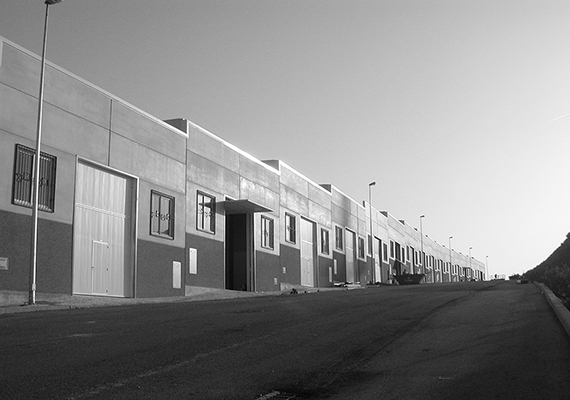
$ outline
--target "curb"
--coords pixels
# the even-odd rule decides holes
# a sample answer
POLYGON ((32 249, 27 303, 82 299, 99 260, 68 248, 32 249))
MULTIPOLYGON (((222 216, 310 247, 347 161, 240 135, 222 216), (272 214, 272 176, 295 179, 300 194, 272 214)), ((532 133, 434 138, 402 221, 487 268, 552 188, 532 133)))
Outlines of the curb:
POLYGON ((555 296, 553 292, 545 285, 535 281, 535 285, 539 287, 561 323, 570 338, 570 311, 564 306, 559 298, 555 296))
POLYGON ((55 310, 61 310, 79 308, 74 306, 68 305, 35 305, 31 306, 25 305, 19 305, 21 306, 16 306, 0 307, 0 315, 22 313, 28 313, 44 311, 55 310))

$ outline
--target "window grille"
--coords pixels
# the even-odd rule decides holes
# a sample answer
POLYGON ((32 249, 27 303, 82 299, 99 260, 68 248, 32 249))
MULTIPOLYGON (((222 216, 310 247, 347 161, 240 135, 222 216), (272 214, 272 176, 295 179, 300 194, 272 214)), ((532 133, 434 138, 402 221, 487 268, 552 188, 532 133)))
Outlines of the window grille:
MULTIPOLYGON (((32 183, 33 167, 36 150, 17 144, 16 149, 13 182, 13 190, 12 203, 16 205, 27 207, 32 207, 32 203, 33 187, 32 183)), ((46 153, 40 152, 40 159, 39 183, 38 200, 38 209, 43 211, 54 212, 55 208, 55 197, 56 167, 57 161, 56 157, 46 153)))

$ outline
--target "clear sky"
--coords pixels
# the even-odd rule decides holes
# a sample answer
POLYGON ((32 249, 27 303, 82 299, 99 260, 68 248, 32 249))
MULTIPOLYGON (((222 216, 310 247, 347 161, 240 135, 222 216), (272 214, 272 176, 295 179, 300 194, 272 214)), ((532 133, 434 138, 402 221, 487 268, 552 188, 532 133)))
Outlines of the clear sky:
MULTIPOLYGON (((372 191, 372 204, 417 228, 422 213, 424 234, 447 246, 451 235, 454 250, 488 260, 490 274, 521 273, 534 267, 555 251, 570 230, 570 114, 570 94, 570 0, 67 0, 50 8, 48 60, 161 119, 185 117, 260 159, 280 159, 318 183, 331 183, 359 202, 368 198, 368 182, 377 181, 372 191)), ((0 0, 0 35, 40 55, 45 7, 41 0, 0 0)))

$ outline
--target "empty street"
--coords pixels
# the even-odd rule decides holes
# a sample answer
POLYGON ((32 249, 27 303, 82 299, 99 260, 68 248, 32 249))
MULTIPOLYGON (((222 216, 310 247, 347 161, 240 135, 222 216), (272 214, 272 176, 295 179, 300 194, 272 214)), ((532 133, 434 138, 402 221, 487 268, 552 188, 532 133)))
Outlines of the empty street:
POLYGON ((356 290, 334 290, 317 293, 248 298, 244 299, 109 307, 6 315, 0 317, 1 357, 0 399, 227 399, 289 398, 368 399, 458 399, 463 398, 566 399, 570 390, 570 341, 538 288, 534 284, 520 285, 510 282, 495 281, 431 285, 381 287, 356 290))

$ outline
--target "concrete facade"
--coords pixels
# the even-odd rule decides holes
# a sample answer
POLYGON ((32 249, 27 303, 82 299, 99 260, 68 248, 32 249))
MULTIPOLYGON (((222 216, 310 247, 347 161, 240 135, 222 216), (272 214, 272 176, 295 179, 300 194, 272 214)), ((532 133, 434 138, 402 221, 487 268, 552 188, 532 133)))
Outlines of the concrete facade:
MULTIPOLYGON (((371 207, 367 202, 359 203, 332 184, 318 184, 280 160, 259 160, 186 119, 162 121, 48 62, 46 74, 42 151, 50 160, 55 174, 51 180, 40 175, 53 208, 39 212, 38 291, 47 293, 90 294, 124 297, 184 296, 193 287, 256 291, 275 291, 298 287, 327 287, 342 282, 392 282, 393 275, 406 272, 426 273, 425 282, 448 282, 484 278, 484 263, 455 252, 447 249, 388 213, 371 207)), ((30 165, 16 163, 35 148, 40 57, 0 37, 0 186, 0 260, 0 290, 28 290, 31 211, 24 194, 31 186, 30 165)))

